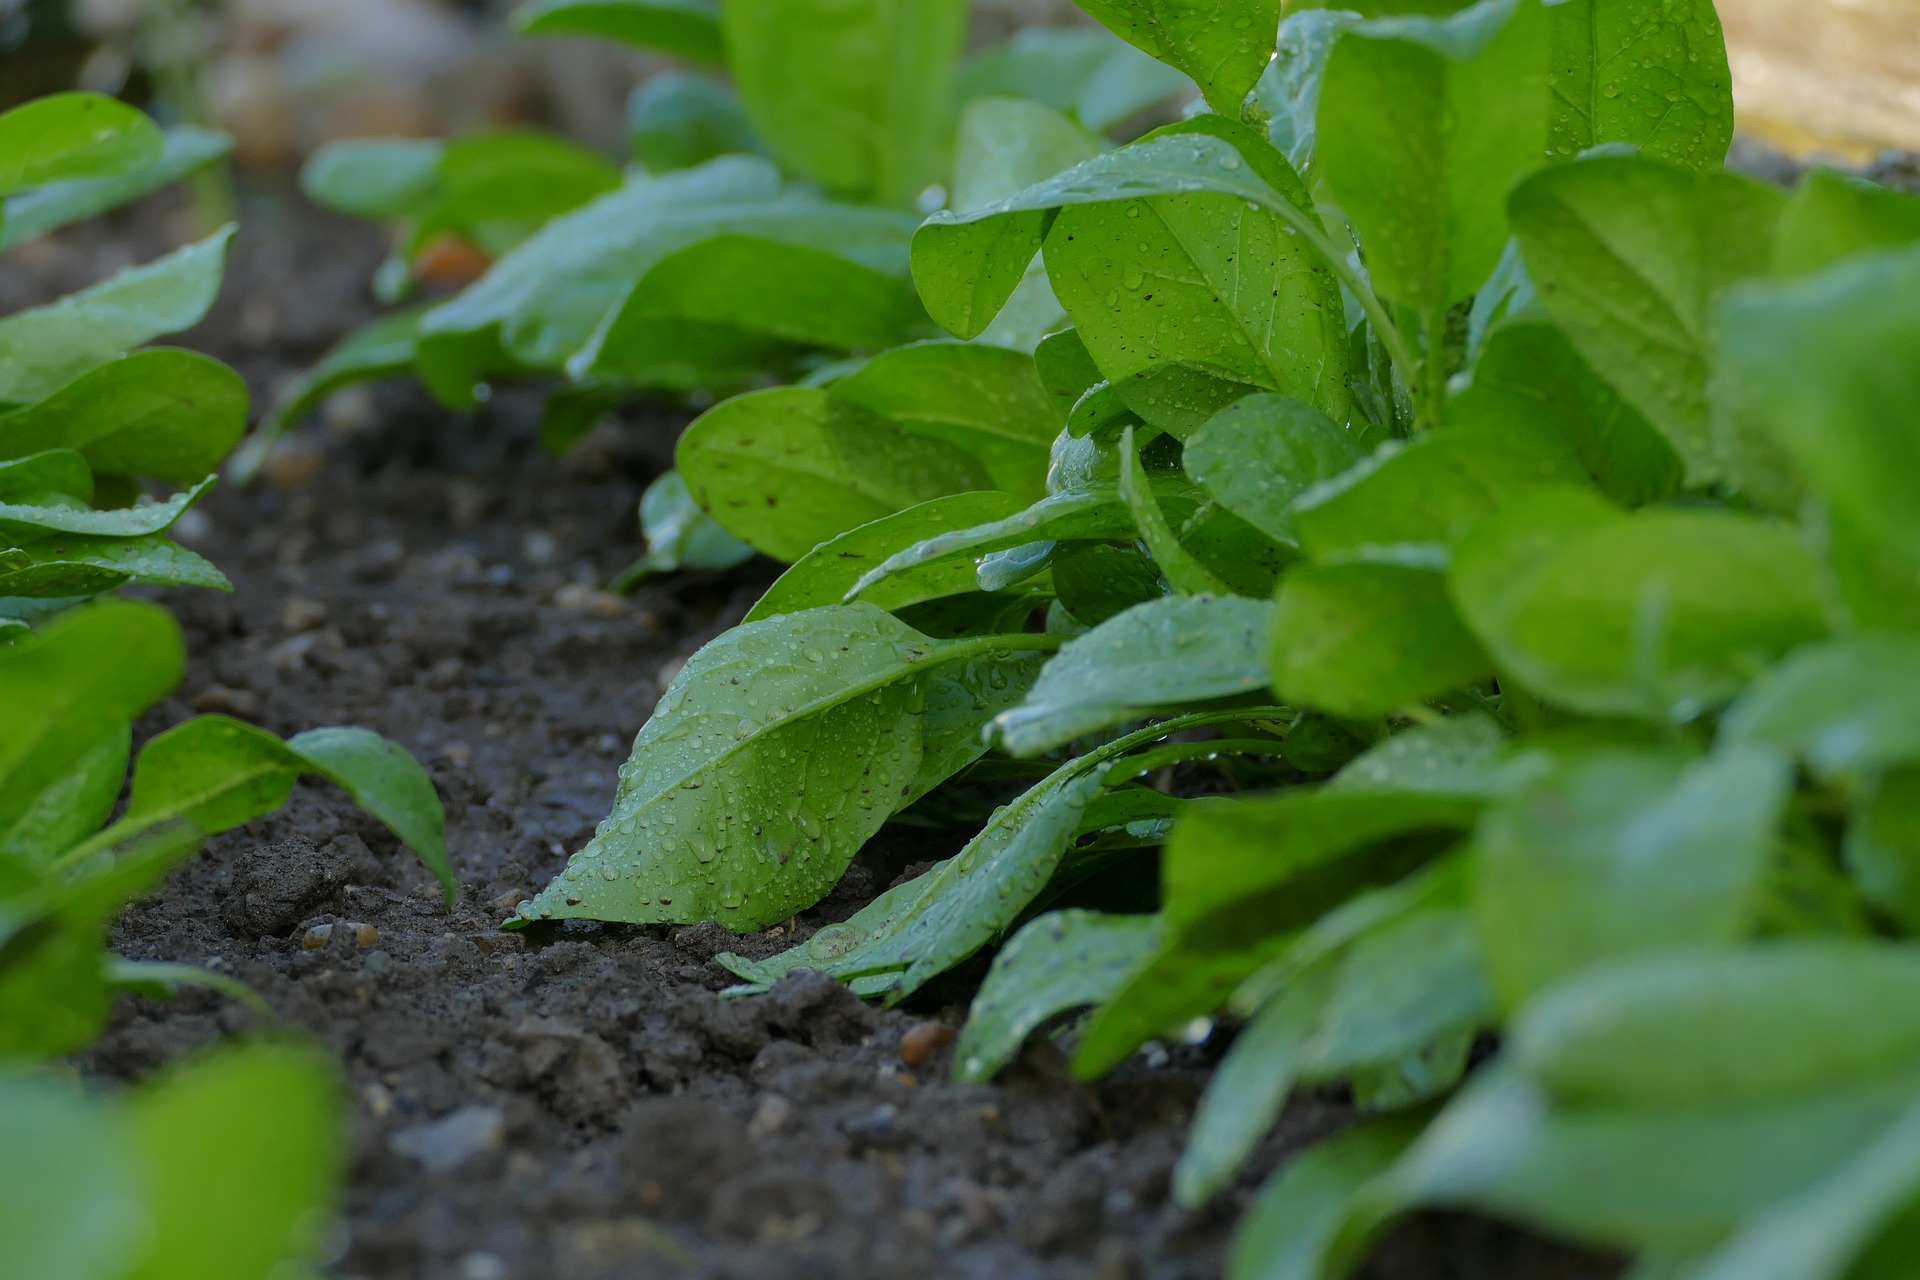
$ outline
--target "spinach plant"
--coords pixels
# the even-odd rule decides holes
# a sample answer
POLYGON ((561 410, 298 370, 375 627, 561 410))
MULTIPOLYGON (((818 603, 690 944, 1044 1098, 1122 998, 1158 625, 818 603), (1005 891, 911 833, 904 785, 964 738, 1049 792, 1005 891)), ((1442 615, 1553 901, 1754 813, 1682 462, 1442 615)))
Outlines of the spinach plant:
POLYGON ((1093 17, 1201 84, 1209 110, 1113 149, 1041 101, 1000 108, 977 186, 914 232, 912 274, 927 313, 954 337, 717 405, 685 434, 677 458, 689 494, 722 528, 793 565, 743 623, 690 660, 639 736, 610 819, 514 924, 567 917, 765 927, 820 897, 876 828, 936 790, 1040 770, 956 855, 773 960, 722 957, 751 993, 804 966, 894 1003, 973 957, 997 950, 955 1057, 959 1076, 986 1079, 1057 1014, 1091 1009, 1070 1034, 1075 1070, 1098 1076, 1153 1039, 1240 1028, 1197 1114, 1174 1194, 1196 1206, 1232 1180, 1299 1084, 1348 1087, 1361 1119, 1279 1170, 1239 1230, 1235 1280, 1347 1275, 1394 1216, 1427 1206, 1478 1211, 1639 1258, 1638 1277, 1893 1277, 1910 1271, 1920 1193, 1920 605, 1920 201, 1824 170, 1786 192, 1724 169, 1733 113, 1719 20, 1707 0, 1511 0, 1278 11, 1259 1, 1085 0, 1093 17), (1029 350, 990 337, 1040 272, 1064 316, 1029 350))
MULTIPOLYGON (((229 230, 57 302, 0 320, 0 806, 0 1128, 11 1147, 43 1154, 1 1176, 0 1249, 23 1274, 87 1277, 247 1276, 298 1264, 314 1252, 314 1215, 325 1210, 338 1174, 338 1104, 331 1072, 307 1051, 268 1045, 226 1051, 121 1100, 87 1099, 28 1065, 72 1053, 100 1032, 114 991, 162 994, 197 983, 258 1003, 234 980, 183 965, 124 961, 104 949, 111 918, 205 840, 279 807, 302 773, 331 779, 410 844, 453 894, 440 802, 425 771, 400 748, 361 728, 317 729, 286 740, 221 715, 189 719, 132 750, 134 720, 177 686, 184 669, 183 637, 171 614, 149 602, 100 598, 125 585, 231 587, 215 566, 165 535, 207 488, 246 424, 247 390, 231 369, 191 352, 144 346, 154 338, 192 326, 207 310, 220 283, 229 230), (149 481, 175 490, 169 498, 146 493, 149 481)), ((222 155, 226 141, 192 130, 164 133, 139 112, 97 95, 62 93, 0 115, 0 232, 10 244, 149 191, 222 155)))

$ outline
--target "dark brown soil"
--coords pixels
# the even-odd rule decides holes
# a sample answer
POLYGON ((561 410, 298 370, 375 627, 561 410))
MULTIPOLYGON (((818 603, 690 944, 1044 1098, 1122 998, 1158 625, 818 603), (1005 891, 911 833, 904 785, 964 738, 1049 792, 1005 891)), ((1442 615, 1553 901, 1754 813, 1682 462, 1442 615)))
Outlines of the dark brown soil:
MULTIPOLYGON (((721 1002, 720 949, 765 955, 856 908, 908 864, 950 852, 951 843, 915 830, 887 834, 833 898, 789 927, 739 940, 714 924, 679 930, 573 926, 503 935, 493 925, 558 869, 610 806, 617 765, 679 662, 742 615, 774 572, 770 564, 655 581, 624 602, 593 589, 639 553, 633 510, 644 483, 668 463, 679 415, 642 411, 603 429, 563 462, 543 458, 534 442, 536 398, 507 390, 471 421, 444 414, 410 387, 394 386, 339 407, 278 460, 273 484, 217 492, 183 534, 233 576, 236 595, 169 595, 188 632, 192 661, 184 687, 140 726, 145 736, 203 710, 235 713, 283 734, 327 723, 364 724, 404 744, 429 765, 444 798, 461 899, 448 914, 431 879, 386 832, 325 786, 303 784, 282 812, 220 838, 119 924, 113 942, 127 956, 193 962, 234 974, 263 995, 281 1022, 338 1052, 354 1109, 350 1177, 336 1275, 374 1280, 578 1280, 682 1276, 852 1280, 927 1276, 1120 1280, 1220 1276, 1232 1224, 1260 1178, 1286 1153, 1343 1125, 1351 1112, 1336 1096, 1296 1101, 1240 1185, 1198 1212, 1172 1205, 1167 1184, 1192 1108, 1222 1045, 1145 1052, 1099 1086, 1070 1083, 1058 1048, 1041 1042, 995 1087, 949 1084, 950 1048, 909 1066, 901 1037, 922 1021, 959 1022, 960 1004, 880 1012, 824 978, 800 973, 762 999, 721 1002)), ((362 288, 381 248, 368 233, 311 215, 283 193, 254 193, 228 296, 195 340, 270 389, 366 312, 362 288)), ((1434 1216, 1400 1230, 1372 1265, 1373 1280, 1500 1276, 1529 1280, 1614 1276, 1618 1271, 1485 1223, 1434 1216)), ((95 1076, 128 1081, 219 1037, 264 1025, 231 1001, 194 993, 169 1003, 128 998, 79 1066, 95 1076)), ((131 238, 146 256, 172 215, 153 209, 32 251, 21 301, 85 282, 131 238)))

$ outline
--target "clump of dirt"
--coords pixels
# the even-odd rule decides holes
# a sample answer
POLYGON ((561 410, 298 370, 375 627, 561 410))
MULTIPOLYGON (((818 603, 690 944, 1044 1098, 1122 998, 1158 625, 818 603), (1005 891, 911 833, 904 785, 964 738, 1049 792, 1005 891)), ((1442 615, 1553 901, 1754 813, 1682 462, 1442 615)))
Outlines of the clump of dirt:
MULTIPOLYGON (((785 925, 741 938, 714 924, 669 930, 578 925, 502 934, 496 923, 561 867, 611 804, 617 766, 671 674, 697 647, 740 618, 776 571, 768 564, 654 580, 623 600, 597 588, 640 552, 633 511, 644 484, 665 467, 683 415, 641 410, 603 428, 564 461, 536 448, 537 397, 505 389, 471 419, 446 415, 408 385, 348 396, 279 457, 272 484, 216 492, 182 534, 233 577, 236 595, 168 594, 188 633, 191 667, 182 689, 138 726, 142 738, 207 709, 239 714, 282 734, 326 724, 362 724, 403 743, 429 766, 445 802, 460 899, 449 913, 432 878, 388 832, 321 783, 302 783, 283 811, 219 838, 118 924, 112 942, 128 957, 195 962, 238 977, 264 996, 278 1021, 333 1048, 351 1092, 354 1133, 337 1275, 365 1280, 963 1277, 1154 1280, 1220 1276, 1233 1222, 1280 1157, 1346 1125, 1352 1109, 1330 1092, 1295 1101, 1240 1183, 1198 1211, 1172 1204, 1168 1181, 1195 1103, 1222 1045, 1150 1050, 1095 1086, 1069 1080, 1062 1051, 1043 1038, 994 1086, 948 1081, 963 988, 901 1011, 873 1009, 819 974, 795 973, 762 999, 722 1001, 719 950, 766 956, 855 909, 911 865, 950 853, 953 836, 890 830, 827 902, 785 925)), ((377 239, 256 193, 226 299, 193 342, 235 363, 268 390, 367 312, 359 287, 379 255, 377 239)), ((1620 1269, 1480 1222, 1434 1216, 1396 1233, 1369 1274, 1401 1280, 1492 1274, 1536 1280, 1614 1276, 1620 1269)), ((238 1004, 198 992, 169 1002, 124 998, 105 1036, 76 1063, 95 1078, 130 1080, 225 1035, 266 1029, 238 1004)), ((78 263, 165 221, 118 219, 38 253, 46 264, 78 263)))

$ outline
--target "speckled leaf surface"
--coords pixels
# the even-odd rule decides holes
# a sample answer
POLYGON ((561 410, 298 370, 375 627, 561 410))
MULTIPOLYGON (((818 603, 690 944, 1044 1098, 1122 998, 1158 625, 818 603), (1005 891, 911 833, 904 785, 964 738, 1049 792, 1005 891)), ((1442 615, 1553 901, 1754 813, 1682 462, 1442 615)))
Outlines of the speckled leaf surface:
POLYGON ((1081 0, 1081 7, 1120 37, 1194 79, 1215 111, 1234 117, 1273 55, 1280 16, 1281 0, 1081 0))
POLYGON ((158 535, 126 538, 62 535, 35 540, 26 548, 0 550, 0 596, 69 597, 99 594, 133 582, 156 586, 191 586, 231 592, 230 580, 205 558, 158 535))
POLYGON ((1569 159, 1600 143, 1625 142, 1637 145, 1645 156, 1699 171, 1720 166, 1734 131, 1731 77, 1721 25, 1711 0, 1667 0, 1663 3, 1620 3, 1616 0, 1568 0, 1549 9, 1552 50, 1548 84, 1552 100, 1551 155, 1569 159))

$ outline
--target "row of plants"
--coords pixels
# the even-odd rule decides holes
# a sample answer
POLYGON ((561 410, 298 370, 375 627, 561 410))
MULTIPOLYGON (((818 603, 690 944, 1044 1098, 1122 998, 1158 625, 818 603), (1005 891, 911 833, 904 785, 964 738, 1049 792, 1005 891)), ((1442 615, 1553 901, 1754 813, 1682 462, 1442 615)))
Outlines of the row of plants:
POLYGON ((566 373, 565 397, 800 374, 714 406, 679 441, 676 484, 728 536, 791 565, 740 626, 690 659, 637 739, 612 814, 513 925, 568 918, 766 928, 819 901, 885 822, 941 820, 1025 777, 959 853, 773 960, 722 957, 750 994, 805 966, 892 1004, 993 955, 956 1054, 959 1076, 990 1078, 1032 1033, 1074 1010, 1074 1070, 1095 1078, 1150 1041, 1240 1028, 1197 1113, 1174 1193, 1197 1205, 1231 1182, 1297 1087, 1346 1086, 1363 1119, 1280 1169, 1238 1231, 1236 1279, 1346 1275, 1397 1215, 1435 1206, 1479 1211, 1637 1258, 1636 1279, 1903 1276, 1920 1241, 1920 636, 1920 201, 1824 170, 1787 192, 1724 169, 1733 116, 1722 28, 1708 0, 1488 0, 1281 11, 1278 0, 1082 0, 1089 14, 1201 90, 1190 117, 1117 147, 1074 112, 1084 93, 1009 72, 963 112, 945 206, 909 232, 905 206, 941 173, 925 119, 849 68, 884 66, 926 85, 959 45, 948 5, 867 4, 849 27, 807 3, 537 5, 530 29, 619 32, 729 67, 740 96, 688 79, 640 95, 645 171, 518 242, 475 286, 413 320, 406 363, 451 400, 500 371, 566 373))
MULTIPOLYGON (((343 1148, 336 1068, 310 1048, 278 1040, 236 1045, 185 1064, 121 1097, 91 1091, 57 1065, 100 1034, 116 991, 165 996, 192 984, 265 1008, 233 978, 184 965, 121 959, 104 942, 112 919, 206 840, 279 808, 303 773, 334 782, 411 847, 453 895, 441 805, 430 779, 407 752, 363 728, 320 728, 285 739, 224 715, 195 716, 133 747, 134 722, 178 687, 186 665, 181 627, 157 604, 112 595, 124 586, 232 589, 218 568, 168 534, 206 490, 247 426, 248 390, 233 370, 199 354, 146 344, 199 322, 219 292, 231 228, 78 293, 0 320, 0 896, 0 1146, 35 1155, 0 1170, 0 1246, 10 1274, 62 1280, 297 1275, 323 1254, 343 1148)), ((220 161, 227 140, 197 128, 161 130, 145 114, 98 94, 72 93, 37 99, 0 117, 0 247, 11 245, 132 200, 220 161)))

